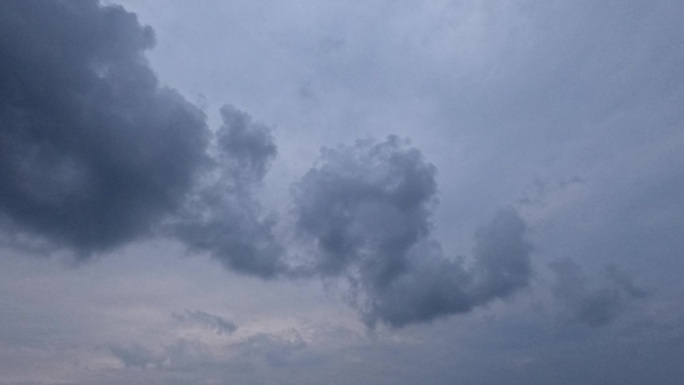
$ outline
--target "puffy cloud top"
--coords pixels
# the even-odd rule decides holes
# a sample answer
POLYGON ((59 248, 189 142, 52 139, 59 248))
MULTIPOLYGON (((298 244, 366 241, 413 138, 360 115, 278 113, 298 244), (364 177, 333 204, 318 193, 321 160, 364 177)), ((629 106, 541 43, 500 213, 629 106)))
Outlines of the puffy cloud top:
POLYGON ((395 137, 390 137, 380 144, 361 140, 354 145, 324 150, 318 167, 311 169, 295 187, 295 203, 298 216, 297 229, 302 236, 315 242, 319 253, 312 264, 312 273, 324 276, 348 276, 359 291, 359 309, 371 326, 379 320, 394 326, 423 321, 450 314, 464 312, 494 299, 506 297, 527 284, 531 271, 529 261, 531 246, 524 238, 526 225, 514 211, 501 211, 492 222, 477 232, 473 267, 465 268, 462 258, 452 259, 444 256, 439 243, 430 237, 430 217, 436 194, 435 168, 424 160, 420 152, 395 137))
POLYGON ((96 0, 41 2, 30 0, 0 2, 0 149, 0 221, 6 233, 26 234, 86 257, 152 234, 162 234, 181 241, 192 250, 207 253, 231 270, 264 278, 285 277, 347 277, 358 295, 356 304, 369 326, 381 321, 396 327, 465 311, 498 298, 503 298, 526 286, 530 275, 529 256, 531 248, 525 239, 525 224, 514 211, 503 211, 477 232, 472 264, 444 256, 439 243, 431 237, 431 214, 436 202, 435 167, 407 142, 393 136, 382 142, 358 141, 353 145, 323 150, 320 161, 293 187, 295 233, 315 247, 307 266, 295 266, 289 258, 285 241, 276 237, 277 215, 261 206, 254 194, 278 151, 269 127, 229 104, 220 109, 223 123, 215 132, 207 127, 203 113, 173 90, 160 85, 143 54, 155 43, 152 30, 139 24, 135 15, 118 6, 101 6, 96 0))
POLYGON ((172 90, 161 86, 145 61, 143 53, 154 44, 154 31, 139 24, 135 15, 117 6, 102 7, 94 0, 74 2, 65 1, 43 2, 30 0, 1 2, 0 8, 0 103, 0 215, 18 229, 75 249, 83 255, 112 248, 148 232, 151 226, 166 213, 176 209, 193 183, 195 173, 206 163, 205 149, 209 135, 203 113, 172 90))

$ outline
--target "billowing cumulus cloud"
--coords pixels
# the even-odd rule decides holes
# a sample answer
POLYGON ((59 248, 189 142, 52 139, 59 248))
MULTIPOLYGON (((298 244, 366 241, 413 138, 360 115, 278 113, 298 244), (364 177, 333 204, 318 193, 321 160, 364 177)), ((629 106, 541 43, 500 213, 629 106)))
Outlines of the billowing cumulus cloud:
POLYGON ((171 222, 169 228, 172 234, 195 250, 208 252, 225 266, 233 270, 266 278, 282 274, 287 269, 283 259, 284 250, 273 233, 276 222, 275 214, 266 212, 253 197, 254 191, 266 172, 269 164, 276 154, 276 148, 268 127, 252 121, 249 115, 227 104, 221 111, 224 122, 216 134, 217 139, 210 150, 214 153, 215 169, 199 183, 191 197, 171 222))
POLYGON ((680 384, 684 374, 683 258, 684 106, 684 2, 668 0, 449 1, 279 2, 270 1, 0 0, 0 369, 1 385, 238 384, 560 384, 680 384), (65 270, 61 259, 73 253, 82 263, 65 270), (31 258, 35 250, 49 252, 54 258, 31 258), (552 260, 565 255, 574 258, 551 265, 552 260))
POLYGON ((203 113, 173 90, 161 85, 145 61, 144 52, 154 44, 154 31, 139 24, 135 15, 117 6, 100 6, 97 1, 65 2, 8 1, 0 4, 0 125, 0 218, 7 234, 23 235, 73 250, 82 257, 108 250, 153 233, 164 223, 165 234, 176 236, 194 249, 208 250, 231 268, 263 276, 273 275, 278 266, 279 249, 270 232, 273 222, 250 197, 252 186, 263 177, 277 150, 266 126, 252 122, 248 115, 229 105, 221 108, 224 124, 215 133, 208 129, 203 113))
POLYGON ((0 215, 5 225, 15 230, 48 239, 55 244, 69 247, 84 255, 113 248, 147 233, 162 216, 178 208, 195 179, 195 174, 209 162, 205 151, 210 135, 203 113, 171 89, 161 86, 146 63, 143 53, 155 43, 151 28, 141 26, 134 15, 117 6, 101 7, 95 0, 42 2, 30 1, 3 1, 0 5, 0 176, 0 215))
POLYGON ((588 326, 596 327, 610 324, 624 311, 631 301, 646 297, 649 293, 638 286, 627 276, 615 266, 606 266, 604 270, 593 276, 588 276, 578 264, 570 259, 562 259, 550 265, 557 277, 553 290, 553 294, 562 305, 567 316, 572 320, 588 326))
MULTIPOLYGON (((436 202, 436 170, 419 151, 393 135, 383 142, 359 141, 353 145, 324 150, 321 160, 293 188, 295 231, 313 246, 313 254, 301 256, 309 263, 295 264, 289 258, 285 240, 276 237, 277 214, 261 206, 255 194, 278 151, 269 127, 229 104, 221 109, 222 124, 216 131, 207 128, 205 114, 175 91, 160 84, 143 55, 155 43, 152 29, 140 25, 135 15, 118 6, 102 6, 96 1, 42 3, 30 0, 1 2, 0 12, 0 217, 6 234, 21 234, 59 248, 67 248, 83 258, 156 234, 178 240, 195 252, 208 253, 229 269, 262 278, 289 277, 349 278, 359 311, 370 326, 380 321, 395 327, 466 311, 495 299, 507 297, 528 284, 530 246, 525 240, 525 224, 514 211, 501 211, 491 223, 478 230, 472 260, 444 256, 439 243, 431 237, 431 215, 436 202)), ((187 317, 216 326, 219 331, 231 332, 232 326, 206 313, 187 313, 187 317)), ((136 366, 140 352, 119 354, 136 366)))
POLYGON ((444 256, 439 243, 431 238, 431 210, 435 203, 435 168, 424 160, 420 152, 395 137, 390 137, 380 144, 362 140, 353 145, 324 150, 319 165, 309 171, 295 187, 295 201, 298 218, 297 229, 302 236, 315 242, 318 253, 311 263, 312 273, 324 276, 347 276, 358 292, 358 306, 370 326, 379 321, 396 326, 433 319, 440 316, 464 312, 497 298, 504 298, 527 285, 531 272, 529 258, 531 246, 525 239, 526 225, 513 210, 500 211, 492 222, 477 231, 472 260, 468 267, 464 258, 451 259, 444 256))
POLYGON ((402 145, 398 138, 393 137, 384 143, 358 142, 355 146, 323 150, 321 166, 309 171, 295 188, 295 199, 298 210, 297 226, 299 231, 316 239, 320 252, 315 268, 323 275, 337 275, 352 265, 361 265, 367 276, 379 286, 386 284, 405 269, 406 255, 410 248, 429 233, 429 214, 436 190, 433 166, 423 161, 421 154, 416 150, 402 145))

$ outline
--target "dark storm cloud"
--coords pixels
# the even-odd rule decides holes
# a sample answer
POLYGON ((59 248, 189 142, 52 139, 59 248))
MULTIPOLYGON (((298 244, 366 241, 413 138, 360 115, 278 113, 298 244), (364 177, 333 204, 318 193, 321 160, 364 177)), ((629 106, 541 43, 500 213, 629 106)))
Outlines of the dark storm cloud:
POLYGON ((645 297, 648 293, 643 289, 639 287, 627 276, 615 266, 607 266, 601 273, 594 276, 587 276, 579 265, 570 259, 563 259, 552 264, 551 267, 557 278, 553 291, 554 295, 563 305, 568 316, 573 320, 592 327, 607 325, 615 320, 632 300, 645 297))
POLYGON ((263 276, 272 276, 279 268, 280 249, 270 232, 274 222, 251 197, 253 187, 265 174, 277 150, 268 129, 234 107, 225 105, 221 111, 225 124, 214 134, 207 128, 204 114, 173 90, 160 86, 143 53, 154 44, 154 31, 139 24, 135 15, 118 6, 100 6, 97 1, 4 1, 0 6, 0 183, 0 221, 5 227, 5 238, 28 236, 33 245, 46 240, 53 246, 67 247, 83 257, 111 249, 156 231, 162 222, 166 233, 177 237, 194 249, 209 251, 232 269, 263 276))
POLYGON ((22 1, 0 2, 0 152, 0 214, 5 224, 15 230, 46 238, 58 245, 67 246, 84 255, 112 248, 144 234, 166 213, 176 209, 193 183, 195 175, 207 161, 205 150, 209 137, 203 114, 173 90, 160 86, 154 74, 146 64, 143 52, 154 44, 154 34, 150 28, 141 26, 134 15, 117 6, 102 7, 95 1, 22 1))
POLYGON ((462 258, 452 259, 445 257, 438 242, 430 238, 430 217, 436 194, 435 168, 424 160, 419 152, 394 136, 381 143, 359 141, 353 146, 324 150, 319 165, 308 172, 294 188, 297 218, 297 229, 304 237, 314 241, 319 252, 311 267, 313 273, 323 276, 347 276, 358 291, 359 297, 357 305, 369 324, 382 321, 394 326, 423 321, 450 314, 466 312, 493 299, 506 297, 527 285, 530 274, 529 254, 532 246, 524 239, 526 226, 514 211, 500 211, 492 222, 477 231, 472 264, 467 268, 462 258))
MULTIPOLYGON (((356 291, 359 309, 370 326, 380 321, 397 326, 466 311, 495 299, 506 297, 528 284, 530 246, 525 240, 525 224, 514 211, 501 211, 490 224, 477 231, 472 262, 444 257, 439 243, 431 238, 431 211, 436 202, 435 167, 425 161, 419 151, 393 136, 380 144, 362 140, 351 146, 325 150, 318 166, 310 170, 294 188, 296 231, 317 246, 308 266, 293 268, 275 231, 276 215, 262 207, 255 195, 277 151, 270 129, 229 104, 220 109, 223 123, 215 133, 207 128, 204 114, 173 90, 159 85, 143 54, 154 44, 153 30, 138 23, 136 16, 117 6, 102 6, 95 0, 75 2, 1 1, 0 7, 0 221, 8 234, 20 234, 73 250, 83 258, 156 233, 180 240, 193 251, 206 252, 231 270, 260 277, 347 277, 356 291)), ((186 315, 229 333, 232 325, 210 315, 198 312, 186 315)), ((116 350, 131 365, 145 365, 146 352, 116 350)))

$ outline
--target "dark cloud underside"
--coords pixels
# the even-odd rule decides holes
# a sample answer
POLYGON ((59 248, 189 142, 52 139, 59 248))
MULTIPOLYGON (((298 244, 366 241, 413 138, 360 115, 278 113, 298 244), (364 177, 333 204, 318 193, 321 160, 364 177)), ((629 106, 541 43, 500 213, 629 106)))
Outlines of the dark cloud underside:
POLYGON ((280 251, 270 232, 274 222, 262 214, 259 205, 251 199, 252 186, 261 180, 277 150, 267 127, 253 122, 248 115, 231 106, 223 106, 224 125, 214 134, 206 126, 204 114, 173 90, 159 85, 156 76, 148 66, 144 54, 154 43, 154 31, 139 24, 135 15, 118 6, 100 6, 97 1, 68 2, 8 1, 0 4, 0 137, 0 214, 6 230, 46 239, 54 245, 68 247, 84 258, 94 252, 105 251, 150 234, 162 223, 171 225, 165 233, 178 238, 193 248, 212 252, 230 268, 262 276, 270 276, 276 273, 280 251))
POLYGON ((30 1, 3 1, 0 5, 0 160, 0 214, 12 226, 74 249, 83 254, 109 249, 145 234, 160 217, 176 208, 193 182, 194 175, 206 160, 205 149, 209 134, 202 113, 173 90, 160 86, 154 74, 147 65, 143 53, 155 43, 151 28, 141 26, 134 15, 117 6, 102 7, 95 1, 30 1))

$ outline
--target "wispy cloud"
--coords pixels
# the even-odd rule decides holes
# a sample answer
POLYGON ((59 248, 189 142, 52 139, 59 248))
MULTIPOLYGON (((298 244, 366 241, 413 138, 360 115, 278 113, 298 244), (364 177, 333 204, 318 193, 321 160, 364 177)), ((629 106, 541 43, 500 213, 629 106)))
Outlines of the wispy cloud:
POLYGON ((566 314, 570 319, 592 327, 604 326, 609 324, 619 317, 620 313, 624 311, 631 301, 646 297, 649 293, 644 289, 636 285, 631 278, 614 265, 606 266, 604 270, 592 276, 587 275, 577 263, 567 258, 555 262, 550 266, 556 275, 556 281, 553 288, 553 293, 563 306, 566 314))
POLYGON ((215 332, 219 335, 225 334, 229 335, 236 331, 238 327, 235 323, 220 316, 197 310, 193 311, 187 310, 185 313, 173 313, 172 316, 179 321, 198 325, 215 332))

